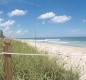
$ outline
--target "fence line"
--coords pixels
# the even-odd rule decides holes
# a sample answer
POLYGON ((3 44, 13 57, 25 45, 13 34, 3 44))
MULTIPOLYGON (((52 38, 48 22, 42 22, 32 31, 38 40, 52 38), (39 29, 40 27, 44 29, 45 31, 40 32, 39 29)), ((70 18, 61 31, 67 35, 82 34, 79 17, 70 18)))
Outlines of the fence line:
POLYGON ((4 80, 12 80, 12 59, 11 55, 17 55, 30 56, 50 56, 48 55, 53 56, 62 56, 63 58, 63 56, 67 57, 72 56, 80 56, 83 57, 81 56, 86 56, 86 54, 78 54, 80 53, 76 54, 72 54, 67 52, 68 53, 62 54, 62 53, 58 51, 58 53, 42 54, 35 54, 21 53, 11 53, 11 46, 12 48, 11 41, 9 39, 5 39, 4 42, 3 51, 4 52, 0 53, 0 55, 3 55, 3 60, 4 74, 4 80))
POLYGON ((1 53, 0 54, 1 55, 5 54, 16 55, 23 55, 32 56, 30 55, 35 56, 46 56, 51 55, 55 55, 59 56, 57 55, 68 56, 86 56, 86 54, 81 55, 83 54, 76 54, 78 55, 74 54, 55 54, 57 53, 53 54, 54 53, 48 54, 33 54, 21 53, 9 53, 3 52, 1 53))

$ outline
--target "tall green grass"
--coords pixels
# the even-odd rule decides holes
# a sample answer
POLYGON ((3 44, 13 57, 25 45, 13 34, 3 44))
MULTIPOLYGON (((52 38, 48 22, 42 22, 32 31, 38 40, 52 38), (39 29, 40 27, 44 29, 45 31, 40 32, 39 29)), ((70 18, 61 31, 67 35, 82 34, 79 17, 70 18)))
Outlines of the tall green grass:
MULTIPOLYGON (((78 71, 73 71, 72 69, 67 71, 64 67, 63 64, 60 64, 59 59, 58 61, 55 57, 53 60, 53 58, 51 59, 47 56, 26 56, 12 55, 12 62, 13 76, 13 80, 79 80, 79 76, 78 71)), ((16 41, 12 40, 12 52, 18 53, 22 54, 20 53, 26 53, 30 54, 29 53, 31 54, 36 53, 41 54, 45 54, 47 53, 43 51, 39 51, 31 46, 26 44, 27 43, 23 43, 19 41, 16 41)), ((1 68, 0 71, 1 71, 0 74, 1 79, 3 75, 3 68, 1 68)), ((1 47, 0 51, 2 51, 2 45, 3 41, 0 41, 0 46, 1 44, 0 49, 1 47)), ((0 56, 0 62, 2 65, 2 56, 0 56)), ((0 67, 2 67, 1 65, 0 67)))
POLYGON ((17 41, 13 40, 12 43, 12 52, 17 53, 25 53, 32 54, 39 53, 38 50, 29 45, 26 45, 28 44, 24 42, 22 43, 21 41, 17 41))
POLYGON ((0 54, 3 50, 3 40, 4 39, 0 38, 0 54))

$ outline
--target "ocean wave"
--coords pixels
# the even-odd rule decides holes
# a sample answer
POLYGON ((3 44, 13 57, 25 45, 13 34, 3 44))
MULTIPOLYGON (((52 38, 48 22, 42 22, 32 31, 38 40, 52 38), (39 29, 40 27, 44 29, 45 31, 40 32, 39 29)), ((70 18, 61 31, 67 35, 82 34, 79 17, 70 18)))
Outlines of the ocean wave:
POLYGON ((43 42, 47 42, 54 43, 67 44, 69 42, 62 41, 59 39, 50 39, 38 40, 33 39, 28 41, 32 41, 43 42))
POLYGON ((47 41, 45 42, 51 41, 51 42, 55 41, 56 41, 56 42, 61 40, 59 39, 42 39, 44 40, 38 39, 32 39, 28 41, 36 41, 34 40, 39 41, 47 41))
POLYGON ((48 41, 46 40, 39 40, 33 39, 28 41, 32 41, 43 42, 48 41))
POLYGON ((45 41, 60 41, 60 39, 45 39, 45 41))
POLYGON ((69 42, 61 41, 51 41, 47 40, 46 42, 55 43, 66 44, 69 42))
POLYGON ((58 43, 62 43, 65 44, 69 42, 60 42, 58 43))

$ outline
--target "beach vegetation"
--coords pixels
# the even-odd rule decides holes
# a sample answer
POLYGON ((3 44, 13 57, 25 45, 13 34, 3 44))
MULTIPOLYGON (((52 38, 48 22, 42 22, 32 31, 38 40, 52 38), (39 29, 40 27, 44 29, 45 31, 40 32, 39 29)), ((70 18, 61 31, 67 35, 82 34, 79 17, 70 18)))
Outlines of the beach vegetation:
MULTIPOLYGON (((63 65, 64 64, 60 64, 59 59, 53 58, 49 58, 49 56, 28 56, 24 55, 26 56, 22 55, 12 55, 12 66, 13 76, 13 80, 79 80, 79 75, 78 71, 73 71, 72 69, 68 70, 65 69, 63 65)), ((27 54, 48 54, 48 52, 43 51, 39 51, 35 48, 30 45, 27 45, 26 43, 19 41, 12 40, 12 53, 18 53, 22 54, 20 53, 27 54)), ((3 80, 3 57, 4 56, 0 55, 0 80, 3 80)), ((2 52, 3 40, 4 39, 0 39, 0 52, 2 52)))

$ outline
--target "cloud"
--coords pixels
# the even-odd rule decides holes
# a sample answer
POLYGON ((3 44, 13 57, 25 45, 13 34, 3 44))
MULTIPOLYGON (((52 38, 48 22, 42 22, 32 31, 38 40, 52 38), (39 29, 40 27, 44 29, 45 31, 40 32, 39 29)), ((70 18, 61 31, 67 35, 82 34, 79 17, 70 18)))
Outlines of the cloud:
MULTIPOLYGON (((57 15, 53 12, 48 12, 44 14, 43 14, 38 17, 38 19, 43 19, 41 20, 48 19, 53 22, 56 23, 64 23, 70 20, 71 20, 72 17, 71 16, 63 15, 58 15, 60 16, 57 15)), ((44 22, 43 23, 44 25, 44 22)))
POLYGON ((5 20, 1 18, 0 19, 0 23, 5 20))
POLYGON ((16 34, 20 34, 22 31, 22 29, 20 29, 16 31, 16 34))
POLYGON ((26 14, 27 13, 26 9, 25 11, 23 10, 15 9, 14 11, 8 12, 8 16, 10 17, 17 16, 21 16, 26 14))
POLYGON ((3 20, 4 19, 0 20, 0 27, 8 27, 12 26, 15 22, 14 20, 9 20, 5 22, 2 22, 3 20))
POLYGON ((14 32, 12 36, 14 37, 18 37, 25 36, 27 33, 28 35, 29 30, 18 29, 18 30, 14 32), (14 35, 14 33, 15 33, 15 34, 14 35))
POLYGON ((0 14, 4 13, 2 12, 4 11, 0 11, 0 14))
POLYGON ((38 19, 46 19, 50 18, 55 17, 55 13, 51 12, 46 12, 48 13, 43 14, 38 17, 38 19))
POLYGON ((29 30, 26 30, 20 29, 16 31, 16 34, 21 34, 21 35, 25 34, 29 32, 29 30))
POLYGON ((6 32, 11 29, 9 28, 11 27, 5 27, 3 31, 6 32))
POLYGON ((71 20, 72 17, 70 16, 65 15, 61 16, 56 16, 50 20, 56 23, 63 23, 68 21, 71 20))
POLYGON ((16 31, 12 30, 11 31, 11 27, 7 27, 3 28, 4 35, 7 37, 12 37, 10 38, 14 37, 12 38, 16 37, 25 36, 25 34, 28 34, 29 30, 17 29, 16 31))
POLYGON ((11 37, 12 33, 12 30, 10 30, 10 27, 5 27, 3 30, 4 36, 9 37, 11 37))

